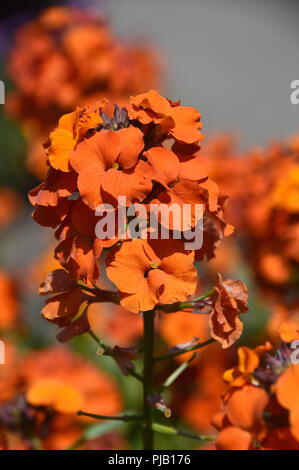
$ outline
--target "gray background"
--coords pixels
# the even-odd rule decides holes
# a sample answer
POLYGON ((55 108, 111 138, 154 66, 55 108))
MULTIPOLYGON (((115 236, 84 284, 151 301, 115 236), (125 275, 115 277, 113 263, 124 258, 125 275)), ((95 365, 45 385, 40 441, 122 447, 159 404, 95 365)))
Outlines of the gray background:
POLYGON ((102 0, 93 4, 96 9, 100 4, 109 15, 113 30, 124 37, 146 37, 160 49, 168 64, 168 76, 165 89, 170 98, 182 98, 183 104, 192 105, 198 108, 202 115, 203 127, 207 136, 217 130, 229 130, 239 133, 244 145, 264 144, 274 137, 281 138, 289 135, 299 130, 299 103, 296 107, 290 103, 290 82, 299 78, 299 3, 295 1, 220 0, 102 0))

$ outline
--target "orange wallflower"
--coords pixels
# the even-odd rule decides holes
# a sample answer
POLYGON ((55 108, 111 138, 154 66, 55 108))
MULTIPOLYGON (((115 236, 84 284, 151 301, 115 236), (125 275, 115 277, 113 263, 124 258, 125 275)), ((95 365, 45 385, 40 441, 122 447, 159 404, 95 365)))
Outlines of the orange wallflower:
MULTIPOLYGON (((65 292, 51 289, 47 293, 53 295, 47 302, 43 312, 44 318, 72 328, 65 336, 72 335, 76 328, 82 333, 88 328, 87 315, 81 317, 80 324, 70 324, 84 300, 92 303, 77 285, 78 280, 93 287, 99 279, 98 262, 104 248, 111 252, 107 259, 107 275, 118 287, 122 306, 133 312, 151 309, 159 303, 165 304, 185 300, 194 292, 196 285, 196 271, 192 261, 212 257, 220 239, 231 232, 231 228, 223 219, 224 198, 220 195, 218 185, 208 178, 208 160, 200 155, 199 143, 202 138, 198 112, 167 100, 151 90, 148 94, 151 104, 139 114, 132 116, 132 103, 145 103, 148 99, 141 95, 131 99, 131 104, 124 109, 115 104, 113 112, 105 99, 91 107, 77 110, 60 118, 57 129, 51 133, 47 149, 49 170, 45 182, 30 192, 29 197, 35 208, 33 217, 40 224, 57 228, 55 236, 60 241, 55 250, 55 256, 65 271, 61 271, 66 281, 65 292), (195 225, 194 206, 201 203, 203 209, 203 245, 195 252, 184 251, 184 232, 181 240, 130 240, 132 233, 122 233, 131 220, 128 212, 138 202, 142 202, 147 213, 145 222, 151 222, 150 211, 153 204, 162 208, 172 203, 192 205, 191 220, 186 228, 183 211, 183 226, 177 227, 169 220, 168 228, 183 232, 195 225), (98 216, 96 210, 101 203, 112 204, 111 216, 118 215, 118 196, 126 197, 125 214, 117 219, 115 235, 107 233, 105 240, 98 239, 95 232, 99 221, 105 224, 105 215, 98 216), (161 118, 155 118, 149 124, 144 122, 144 114, 151 117, 150 105, 161 118), (161 123, 167 120, 174 124, 166 133, 161 123), (177 139, 170 150, 167 146, 168 136, 177 139), (110 248, 118 242, 117 248, 110 248), (185 137, 189 131, 190 138, 185 137)), ((241 331, 238 315, 242 311, 237 300, 234 318, 227 319, 235 338, 223 339, 223 344, 229 346, 241 331)), ((216 315, 212 315, 213 321, 213 331, 219 338, 222 322, 217 326, 216 315)), ((163 217, 158 220, 163 225, 163 217)))
POLYGON ((198 143, 205 137, 200 131, 201 127, 200 118, 200 113, 191 107, 181 106, 179 101, 175 103, 163 97, 155 90, 151 90, 148 92, 131 98, 128 110, 130 119, 136 119, 146 126, 152 123, 158 126, 158 131, 166 137, 171 137, 180 142, 188 144, 198 143))
POLYGON ((271 345, 259 346, 254 351, 247 348, 239 350, 239 363, 238 367, 226 372, 223 376, 230 385, 223 397, 223 410, 214 416, 213 421, 214 426, 220 431, 216 444, 216 448, 226 450, 273 449, 277 450, 284 449, 299 450, 298 415, 298 402, 296 392, 298 385, 299 370, 297 364, 292 364, 292 341, 297 333, 286 325, 282 331, 284 338, 289 340, 287 344, 283 341, 273 357, 269 352, 271 345), (288 329, 287 338, 285 335, 288 329))
POLYGON ((137 239, 123 243, 120 249, 113 250, 107 259, 107 276, 119 289, 121 296, 121 306, 135 313, 152 309, 159 303, 166 304, 185 300, 195 291, 197 279, 196 271, 193 265, 194 253, 184 251, 182 242, 178 240, 143 240, 137 239))
POLYGON ((66 172, 70 171, 69 164, 70 155, 80 140, 87 130, 102 124, 102 119, 96 112, 92 111, 88 113, 86 109, 77 108, 77 110, 63 116, 59 119, 58 127, 49 136, 50 144, 47 149, 47 153, 50 164, 54 169, 66 172))
POLYGON ((103 130, 81 144, 77 148, 71 157, 71 164, 78 174, 78 188, 83 200, 91 209, 95 209, 100 203, 111 201, 111 197, 117 200, 118 195, 126 196, 128 204, 143 200, 150 191, 152 186, 150 181, 145 174, 145 163, 139 160, 139 156, 144 147, 143 136, 142 132, 136 127, 130 126, 116 131, 110 130, 103 130), (109 195, 108 201, 104 194, 109 195))

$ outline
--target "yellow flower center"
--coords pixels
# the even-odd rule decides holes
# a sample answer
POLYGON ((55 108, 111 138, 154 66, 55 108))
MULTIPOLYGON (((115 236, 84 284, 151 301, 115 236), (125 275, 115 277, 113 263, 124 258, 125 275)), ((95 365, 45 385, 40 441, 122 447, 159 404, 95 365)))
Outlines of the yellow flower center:
POLYGON ((153 261, 151 261, 150 264, 150 268, 153 269, 157 269, 158 267, 157 263, 153 261))

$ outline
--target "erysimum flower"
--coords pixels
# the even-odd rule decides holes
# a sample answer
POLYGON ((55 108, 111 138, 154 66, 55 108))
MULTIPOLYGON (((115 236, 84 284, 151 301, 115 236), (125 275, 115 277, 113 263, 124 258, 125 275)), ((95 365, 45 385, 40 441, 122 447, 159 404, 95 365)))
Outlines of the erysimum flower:
MULTIPOLYGON (((115 103, 113 111, 105 98, 92 107, 80 108, 62 117, 52 133, 46 147, 49 168, 46 180, 30 192, 29 197, 35 208, 33 216, 38 223, 55 228, 58 244, 55 249, 55 257, 63 268, 53 271, 41 287, 40 294, 50 295, 42 312, 46 319, 68 329, 59 335, 60 340, 65 341, 75 335, 89 330, 88 316, 85 310, 95 299, 104 301, 107 297, 95 290, 100 272, 98 264, 104 249, 109 251, 106 264, 107 275, 118 288, 121 306, 132 312, 151 310, 159 304, 164 305, 187 300, 196 290, 197 276, 193 261, 213 257, 216 246, 220 239, 232 231, 223 219, 224 200, 217 185, 208 176, 209 162, 200 153, 200 115, 196 110, 171 102, 151 90, 146 96, 132 97, 130 104, 122 108, 115 103), (197 227, 198 221, 202 221, 203 243, 194 250, 185 250, 186 232, 197 227), (138 224, 143 233, 141 238, 135 239, 131 229, 132 211, 142 204, 145 212, 138 224), (114 233, 106 232, 99 239, 95 231, 99 224, 106 225, 106 215, 116 218, 114 233), (179 218, 165 220, 164 214, 174 204, 182 209, 179 218), (159 226, 152 227, 152 207, 157 208, 156 220, 159 226), (167 227, 170 239, 161 239, 160 230, 167 227), (119 208, 119 197, 125 198, 125 205, 119 208), (84 290, 84 285, 92 289, 89 297, 84 290), (190 206, 191 210, 185 214, 184 205, 190 206), (175 141, 169 149, 169 138, 175 141), (198 217, 197 210, 199 204, 202 210, 198 217), (146 223, 145 232, 140 225, 146 223)), ((222 286, 219 280, 219 290, 215 289, 215 305, 211 315, 212 333, 227 348, 241 335, 242 325, 238 315, 246 310, 242 302, 242 284, 222 286), (228 292, 229 288, 233 291, 230 298, 228 292)))
POLYGON ((282 331, 283 336, 288 329, 288 343, 282 341, 274 356, 268 353, 271 348, 269 343, 263 346, 258 346, 254 351, 247 348, 241 348, 238 353, 239 363, 237 367, 224 373, 224 377, 229 385, 227 390, 223 397, 223 410, 215 415, 212 421, 215 427, 220 431, 216 443, 217 449, 231 450, 270 449, 275 450, 288 449, 299 450, 298 417, 298 402, 296 392, 298 385, 298 365, 291 363, 292 348, 291 343, 298 333, 285 325, 282 331))
POLYGON ((48 159, 53 168, 66 172, 70 171, 69 162, 71 152, 75 147, 87 130, 102 124, 102 120, 98 113, 92 111, 88 113, 86 109, 77 108, 75 112, 70 113, 63 116, 59 119, 58 127, 49 136, 50 144, 47 150, 48 159))
POLYGON ((176 140, 188 144, 199 143, 205 137, 200 131, 201 127, 200 118, 200 113, 193 107, 180 106, 180 102, 173 102, 163 97, 155 90, 151 90, 148 92, 131 98, 128 109, 130 119, 136 119, 144 125, 155 124, 158 128, 156 131, 168 137, 172 137, 176 140))
POLYGON ((184 252, 183 246, 180 241, 161 240, 157 241, 135 240, 123 243, 122 247, 111 252, 107 260, 107 274, 109 278, 118 288, 121 294, 121 305, 130 310, 136 313, 153 309, 158 303, 166 304, 178 301, 186 300, 194 291, 196 287, 196 271, 193 265, 194 256, 193 252, 184 252))
POLYGON ((145 163, 139 160, 139 156, 143 149, 144 145, 142 132, 136 127, 131 126, 126 128, 122 128, 118 130, 103 130, 81 144, 77 148, 73 153, 71 157, 71 164, 78 174, 78 188, 84 202, 94 209, 103 202, 107 202, 111 201, 111 197, 117 200, 118 195, 126 196, 128 204, 143 200, 150 191, 152 186, 150 181, 145 174, 145 163))

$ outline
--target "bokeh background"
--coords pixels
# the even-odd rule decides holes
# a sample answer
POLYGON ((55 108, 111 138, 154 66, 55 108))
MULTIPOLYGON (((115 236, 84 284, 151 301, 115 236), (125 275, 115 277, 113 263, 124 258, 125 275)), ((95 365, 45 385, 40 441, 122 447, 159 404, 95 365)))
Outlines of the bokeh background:
MULTIPOLYGON (((114 35, 121 40, 148 43, 159 57, 159 89, 172 100, 181 99, 183 104, 196 107, 202 114, 203 131, 208 138, 219 133, 232 133, 237 138, 237 147, 241 153, 250 147, 265 146, 274 139, 281 141, 299 130, 299 107, 290 103, 290 82, 298 78, 299 49, 298 24, 299 5, 297 1, 219 0, 100 0, 96 1, 52 2, 26 2, 23 9, 15 10, 15 6, 6 5, 2 12, 0 27, 0 41, 1 61, 0 77, 5 83, 7 93, 15 88, 14 80, 6 68, 16 32, 23 24, 34 18, 46 7, 58 5, 72 5, 97 15, 102 14, 107 17, 114 35)), ((36 294, 38 286, 51 266, 50 256, 53 237, 49 230, 40 227, 29 217, 32 210, 27 200, 27 191, 40 182, 35 173, 28 170, 27 160, 29 144, 21 122, 11 116, 4 105, 0 105, 0 210, 2 219, 0 229, 0 269, 14 285, 18 323, 18 345, 21 355, 29 349, 44 347, 56 343, 57 329, 40 318, 40 311, 43 301, 36 294)), ((226 263, 227 274, 246 282, 249 286, 251 311, 245 319, 245 332, 239 343, 255 344, 257 338, 261 337, 271 312, 266 300, 257 291, 253 274, 245 262, 236 255, 233 263, 226 263)), ((199 404, 194 397, 188 404, 182 402, 183 392, 179 387, 172 404, 180 410, 174 418, 182 421, 182 425, 210 431, 208 424, 209 416, 198 422, 191 416, 211 405, 211 414, 215 407, 211 403, 218 396, 222 369, 218 367, 202 371, 203 376, 216 381, 215 390, 204 390, 198 377, 199 396, 204 398, 199 404)), ((132 378, 124 380, 116 367, 103 357, 101 367, 115 376, 128 407, 141 398, 132 378)), ((123 316, 117 325, 107 325, 110 310, 104 312, 98 331, 113 341, 119 339, 122 325, 128 325, 132 320, 123 316)), ((96 362, 93 345, 83 339, 73 341, 69 347, 96 362)), ((194 448, 194 443, 162 437, 158 445, 162 448, 194 448)), ((164 325, 164 342, 186 340, 176 333, 182 327, 178 322, 178 326, 164 325)), ((139 437, 133 429, 124 437, 129 447, 139 446, 139 437)), ((139 337, 140 328, 139 323, 133 327, 132 339, 139 337)), ((226 366, 235 352, 225 352, 223 362, 226 366)), ((3 337, 10 339, 14 337, 14 332, 4 330, 3 337)), ((199 323, 188 330, 198 336, 195 330, 204 328, 199 323)), ((5 307, 5 292, 0 300, 0 309, 5 307)), ((207 358, 209 364, 216 360, 207 358)), ((128 339, 122 338, 124 346, 128 339)))

